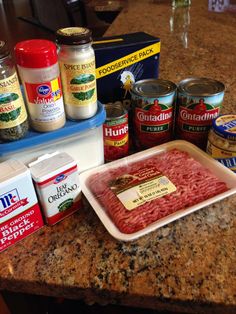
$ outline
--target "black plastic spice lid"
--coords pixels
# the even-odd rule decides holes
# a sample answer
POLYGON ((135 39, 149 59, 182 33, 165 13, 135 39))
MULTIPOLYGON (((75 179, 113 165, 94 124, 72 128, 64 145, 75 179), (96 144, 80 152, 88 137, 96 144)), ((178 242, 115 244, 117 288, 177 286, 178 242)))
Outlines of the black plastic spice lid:
POLYGON ((5 57, 10 54, 9 48, 6 42, 5 41, 1 41, 0 39, 0 59, 4 58, 5 57))
POLYGON ((62 28, 56 31, 56 40, 57 44, 68 45, 80 45, 88 43, 92 41, 92 34, 91 30, 81 27, 70 27, 66 28, 62 28))

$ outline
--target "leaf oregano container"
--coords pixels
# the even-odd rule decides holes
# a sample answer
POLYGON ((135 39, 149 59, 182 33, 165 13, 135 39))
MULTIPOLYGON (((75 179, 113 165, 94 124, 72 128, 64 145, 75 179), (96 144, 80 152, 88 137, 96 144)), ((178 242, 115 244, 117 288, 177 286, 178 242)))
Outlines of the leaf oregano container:
POLYGON ((95 60, 95 55, 92 46, 92 41, 91 32, 88 28, 75 27, 61 28, 57 32, 57 38, 56 40, 59 47, 58 55, 64 94, 64 100, 67 117, 72 120, 86 119, 95 115, 97 110, 97 90, 96 83, 95 60))
POLYGON ((41 156, 35 161, 29 164, 30 169, 38 195, 45 218, 48 225, 53 225, 78 210, 81 206, 81 190, 79 182, 78 170, 76 161, 71 156, 64 152, 61 153, 55 152, 54 153, 41 156))

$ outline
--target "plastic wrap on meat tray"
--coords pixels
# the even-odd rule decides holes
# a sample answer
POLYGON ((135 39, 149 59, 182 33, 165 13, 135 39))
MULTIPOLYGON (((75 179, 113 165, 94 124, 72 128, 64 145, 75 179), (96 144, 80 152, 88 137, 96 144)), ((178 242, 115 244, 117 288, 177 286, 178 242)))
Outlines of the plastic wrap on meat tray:
POLYGON ((177 211, 187 208, 228 190, 227 185, 220 180, 200 163, 194 159, 186 152, 176 149, 171 150, 157 154, 145 159, 123 165, 93 174, 89 179, 89 185, 94 197, 98 200, 117 227, 123 233, 128 234, 136 232, 146 227, 152 223, 177 211))

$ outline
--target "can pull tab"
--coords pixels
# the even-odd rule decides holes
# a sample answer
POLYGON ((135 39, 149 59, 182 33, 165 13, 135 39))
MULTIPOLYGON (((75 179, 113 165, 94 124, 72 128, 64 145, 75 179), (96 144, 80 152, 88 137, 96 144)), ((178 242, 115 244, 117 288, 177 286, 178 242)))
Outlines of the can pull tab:
POLYGON ((34 161, 28 164, 29 167, 31 167, 40 162, 44 160, 52 157, 60 153, 57 151, 55 152, 54 152, 50 154, 48 153, 43 155, 39 157, 34 161))

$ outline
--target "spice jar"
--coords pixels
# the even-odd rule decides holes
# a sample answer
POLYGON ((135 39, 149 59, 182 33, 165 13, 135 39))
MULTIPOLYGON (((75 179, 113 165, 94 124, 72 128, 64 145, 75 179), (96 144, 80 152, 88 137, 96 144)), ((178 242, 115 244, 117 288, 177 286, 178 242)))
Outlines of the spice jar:
POLYGON ((0 139, 6 141, 10 141, 17 140, 25 136, 28 130, 27 112, 26 111, 16 71, 13 61, 8 48, 6 42, 0 40, 0 139))
POLYGON ((53 225, 81 208, 81 189, 79 179, 77 164, 75 160, 71 156, 64 152, 60 153, 56 152, 51 154, 47 154, 40 157, 35 161, 29 164, 30 170, 34 181, 45 219, 48 225, 53 225))
POLYGON ((236 115, 232 114, 230 115, 224 115, 220 116, 213 121, 212 129, 210 131, 208 136, 207 153, 227 167, 236 173, 236 115))
POLYGON ((85 119, 92 117, 97 112, 97 92, 96 83, 95 60, 95 55, 92 46, 92 42, 91 31, 86 28, 77 27, 61 28, 57 32, 57 38, 56 40, 59 47, 59 51, 58 55, 61 73, 62 82, 64 94, 64 100, 67 117, 72 120, 85 119))
POLYGON ((37 39, 36 39, 19 42, 15 47, 16 59, 20 76, 23 82, 31 124, 34 129, 41 132, 53 131, 64 126, 65 122, 65 116, 60 77, 59 74, 59 69, 56 46, 52 41, 37 39))

